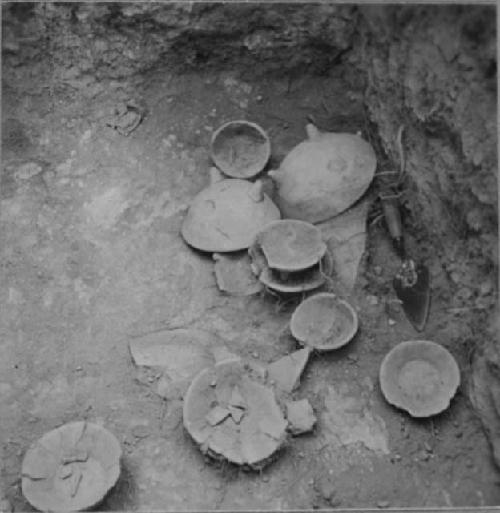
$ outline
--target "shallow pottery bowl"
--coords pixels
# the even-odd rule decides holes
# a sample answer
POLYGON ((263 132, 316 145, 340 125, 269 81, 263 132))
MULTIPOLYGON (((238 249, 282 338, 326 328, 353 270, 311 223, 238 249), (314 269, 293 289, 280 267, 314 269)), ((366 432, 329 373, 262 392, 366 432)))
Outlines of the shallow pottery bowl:
POLYGON ((226 123, 217 129, 212 136, 211 145, 211 157, 216 166, 225 174, 231 177, 244 179, 254 177, 264 169, 270 157, 271 147, 269 138, 265 131, 257 124, 243 120, 238 120, 226 123))
POLYGON ((204 370, 194 378, 184 398, 183 411, 184 426, 203 452, 214 459, 226 459, 236 464, 256 468, 261 468, 272 460, 274 455, 287 439, 286 429, 288 424, 283 415, 273 388, 265 384, 265 373, 262 369, 256 372, 248 365, 239 360, 226 360, 204 370))
POLYGON ((82 421, 66 424, 45 434, 27 451, 22 464, 22 492, 31 505, 40 511, 79 511, 88 509, 100 503, 116 483, 120 473, 120 459, 122 452, 118 440, 102 426, 82 421))
POLYGON ((297 307, 292 316, 290 324, 292 335, 301 343, 321 352, 337 349, 347 344, 354 336, 358 328, 358 317, 356 312, 350 304, 331 293, 319 293, 308 298, 297 307))
POLYGON ((327 248, 322 238, 321 231, 315 226, 305 221, 287 219, 270 222, 257 236, 257 243, 261 248, 266 258, 268 267, 278 270, 294 272, 307 269, 317 264, 324 255, 327 248))
POLYGON ((387 401, 391 404, 406 411, 414 417, 427 417, 435 415, 447 409, 460 383, 460 374, 458 366, 454 358, 444 347, 431 341, 419 340, 403 342, 394 347, 385 357, 381 365, 379 374, 381 389, 387 401))

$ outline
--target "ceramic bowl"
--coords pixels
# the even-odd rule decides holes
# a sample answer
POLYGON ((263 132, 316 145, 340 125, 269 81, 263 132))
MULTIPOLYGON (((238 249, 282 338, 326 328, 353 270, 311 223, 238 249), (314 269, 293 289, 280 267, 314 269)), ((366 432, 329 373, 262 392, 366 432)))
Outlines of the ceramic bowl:
POLYGON ((257 124, 243 120, 238 120, 226 123, 217 129, 214 133, 211 140, 211 157, 214 163, 225 175, 235 178, 247 179, 256 176, 264 169, 271 155, 271 147, 269 138, 265 131, 257 124))
POLYGON ((437 414, 447 409, 460 384, 460 374, 458 366, 452 355, 442 346, 433 342, 424 340, 413 340, 403 342, 394 347, 385 357, 381 365, 379 374, 381 389, 387 401, 391 404, 406 411, 413 417, 429 417, 437 414))
POLYGON ((358 329, 358 316, 353 307, 347 302, 330 293, 319 293, 308 298, 297 307, 292 316, 290 324, 291 333, 299 342, 321 352, 337 349, 345 345, 352 340, 358 329))

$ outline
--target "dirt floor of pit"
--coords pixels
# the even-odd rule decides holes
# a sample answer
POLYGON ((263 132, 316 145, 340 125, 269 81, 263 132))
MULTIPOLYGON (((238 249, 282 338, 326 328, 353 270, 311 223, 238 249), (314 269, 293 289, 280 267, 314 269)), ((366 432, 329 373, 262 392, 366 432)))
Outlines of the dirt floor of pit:
POLYGON ((182 402, 161 400, 150 388, 155 376, 143 379, 132 364, 128 344, 131 336, 178 327, 198 328, 216 335, 238 354, 270 361, 296 347, 285 329, 295 305, 264 295, 247 298, 226 297, 216 289, 212 260, 187 248, 178 232, 191 198, 208 183, 210 135, 217 126, 231 119, 246 118, 261 124, 272 138, 274 166, 305 134, 306 115, 313 115, 320 126, 335 131, 366 130, 360 80, 350 73, 322 77, 245 79, 228 72, 174 75, 159 71, 135 83, 90 84, 79 96, 70 88, 44 88, 23 95, 4 87, 2 109, 3 133, 1 323, 2 357, 0 363, 2 464, 7 496, 16 509, 30 510, 20 491, 20 462, 30 444, 48 430, 68 421, 86 419, 101 423, 117 436, 124 447, 123 476, 101 509, 270 509, 387 506, 472 506, 500 504, 500 485, 481 427, 460 390, 448 411, 433 420, 413 420, 385 403, 378 388, 378 367, 386 352, 402 339, 429 338, 446 345, 464 369, 467 363, 456 318, 473 313, 449 309, 450 298, 439 260, 421 240, 417 249, 430 265, 434 290, 429 324, 418 337, 395 305, 390 279, 398 264, 382 224, 370 225, 362 274, 350 299, 360 313, 360 333, 350 345, 332 354, 312 356, 295 396, 311 400, 319 419, 314 433, 294 438, 273 464, 260 473, 246 473, 234 467, 206 462, 182 427, 182 402), (105 124, 107 117, 120 101, 134 101, 147 112, 143 121, 127 138, 105 124))

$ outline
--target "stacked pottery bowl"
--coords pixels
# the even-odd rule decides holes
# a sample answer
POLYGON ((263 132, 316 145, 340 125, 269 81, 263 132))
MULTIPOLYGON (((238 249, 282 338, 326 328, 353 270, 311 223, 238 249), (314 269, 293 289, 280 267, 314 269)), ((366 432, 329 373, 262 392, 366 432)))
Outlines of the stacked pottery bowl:
POLYGON ((323 285, 330 269, 326 245, 322 239, 321 232, 316 226, 303 221, 287 219, 271 222, 259 232, 249 251, 252 262, 252 270, 261 282, 268 288, 278 292, 287 293, 303 292, 315 289, 323 285))

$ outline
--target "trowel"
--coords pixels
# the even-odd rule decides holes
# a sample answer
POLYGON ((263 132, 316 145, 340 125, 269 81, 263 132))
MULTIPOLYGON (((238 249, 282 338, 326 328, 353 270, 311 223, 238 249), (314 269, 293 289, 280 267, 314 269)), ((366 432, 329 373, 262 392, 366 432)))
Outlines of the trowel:
POLYGON ((387 225, 395 249, 402 262, 400 267, 393 280, 393 287, 407 317, 417 331, 422 331, 425 326, 429 312, 430 300, 430 278, 428 268, 421 263, 417 264, 407 254, 404 240, 399 203, 399 194, 380 194, 380 196, 387 225))

